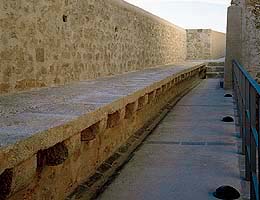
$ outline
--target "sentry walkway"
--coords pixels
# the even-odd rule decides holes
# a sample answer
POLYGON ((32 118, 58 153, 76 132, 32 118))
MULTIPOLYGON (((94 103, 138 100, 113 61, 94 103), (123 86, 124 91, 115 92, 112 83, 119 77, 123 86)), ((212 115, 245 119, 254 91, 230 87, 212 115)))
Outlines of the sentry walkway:
POLYGON ((235 127, 235 123, 226 123, 221 120, 225 116, 234 116, 234 110, 233 99, 224 97, 225 91, 219 87, 219 80, 215 79, 207 79, 182 99, 158 126, 140 149, 136 152, 134 156, 122 170, 117 177, 98 199, 103 200, 110 200, 114 199, 119 200, 157 200, 161 199, 166 200, 199 200, 216 199, 212 194, 216 188, 222 185, 231 185, 241 191, 241 181, 239 169, 239 160, 238 147, 239 141, 235 127))

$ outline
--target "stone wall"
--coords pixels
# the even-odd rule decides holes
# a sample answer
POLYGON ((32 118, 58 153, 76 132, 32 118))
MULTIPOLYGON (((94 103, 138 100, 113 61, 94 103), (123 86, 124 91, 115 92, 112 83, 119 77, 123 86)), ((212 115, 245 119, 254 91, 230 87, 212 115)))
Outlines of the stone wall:
POLYGON ((232 66, 232 62, 234 58, 241 62, 241 51, 242 47, 241 40, 241 18, 242 12, 240 7, 232 5, 228 8, 227 23, 227 42, 225 63, 224 76, 224 85, 225 89, 232 89, 232 81, 233 83, 232 76, 233 72, 232 74, 233 69, 232 66))
POLYGON ((82 0, 61 0, 49 1, 41 0, 37 1, 21 0, 0 0, 0 93, 4 93, 24 90, 37 87, 53 86, 60 85, 75 81, 84 80, 138 70, 144 68, 152 67, 174 63, 182 61, 186 58, 186 31, 127 3, 120 0, 90 0, 86 1, 82 0))
POLYGON ((260 1, 252 0, 242 0, 236 3, 241 7, 242 7, 242 32, 241 30, 242 36, 242 56, 241 61, 245 68, 247 68, 253 77, 257 77, 260 78, 260 28, 259 24, 260 24, 259 2, 260 1))
POLYGON ((226 53, 226 34, 219 32, 215 31, 211 31, 211 58, 215 59, 225 57, 226 53))
MULTIPOLYGON (((160 113, 165 106, 169 108, 168 102, 175 99, 199 83, 201 78, 205 77, 206 63, 186 63, 183 67, 177 66, 156 68, 149 70, 121 75, 116 77, 116 82, 114 77, 93 81, 83 82, 68 86, 56 88, 49 88, 37 91, 1 96, 0 102, 17 102, 12 105, 20 105, 23 109, 11 109, 5 104, 7 108, 2 117, 2 132, 8 131, 8 140, 0 141, 0 200, 60 200, 64 199, 79 186, 93 189, 92 183, 102 179, 105 172, 114 166, 133 142, 140 139, 140 136, 148 130, 142 127, 149 123, 160 113), (49 104, 45 104, 41 98, 47 93, 52 100, 49 104), (24 131, 27 133, 22 138, 20 133, 24 131), (104 94, 103 89, 112 95, 104 94), (36 98, 35 103, 29 102, 36 98), (33 119, 28 117, 31 112, 33 119), (124 86, 125 81, 130 84, 124 86), (102 101, 108 102, 102 105, 102 101), (49 118, 55 117, 54 121, 49 118), (21 112, 22 115, 16 114, 21 112), (66 119, 61 121, 58 119, 66 119)), ((80 200, 89 198, 76 198, 80 200)), ((0 138, 5 138, 3 133, 0 138)), ((51 100, 45 97, 45 101, 51 100)))
POLYGON ((190 60, 214 59, 217 59, 225 56, 226 40, 226 35, 223 33, 214 31, 210 29, 188 29, 187 32, 187 59, 190 60))
POLYGON ((238 60, 248 71, 259 83, 260 81, 260 21, 260 11, 259 0, 232 0, 229 8, 228 15, 235 16, 228 18, 228 23, 230 26, 226 34, 234 36, 227 38, 227 46, 231 46, 227 50, 227 54, 229 55, 225 66, 225 71, 229 73, 225 73, 226 79, 225 84, 229 86, 225 88, 231 88, 231 82, 232 78, 231 75, 232 65, 231 63, 232 59, 238 60), (235 22, 238 26, 233 25, 235 20, 235 22), (237 14, 233 13, 236 9, 237 14), (234 40, 233 38, 237 38, 234 40))

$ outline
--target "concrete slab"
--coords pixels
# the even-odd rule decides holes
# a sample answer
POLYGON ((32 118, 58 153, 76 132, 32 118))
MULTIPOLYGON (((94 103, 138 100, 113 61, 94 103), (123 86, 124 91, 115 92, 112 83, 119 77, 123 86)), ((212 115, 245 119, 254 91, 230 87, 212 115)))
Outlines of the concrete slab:
POLYGON ((109 200, 113 199, 122 200, 132 199, 139 200, 156 200, 160 199, 169 200, 175 199, 182 200, 193 200, 216 199, 211 195, 218 186, 229 184, 241 191, 240 180, 238 146, 238 140, 234 123, 224 123, 221 120, 224 115, 234 115, 233 104, 233 99, 224 97, 225 91, 219 87, 219 80, 211 79, 206 79, 199 86, 182 99, 158 126, 144 144, 135 154, 131 161, 123 168, 119 175, 98 199, 103 200, 109 200))

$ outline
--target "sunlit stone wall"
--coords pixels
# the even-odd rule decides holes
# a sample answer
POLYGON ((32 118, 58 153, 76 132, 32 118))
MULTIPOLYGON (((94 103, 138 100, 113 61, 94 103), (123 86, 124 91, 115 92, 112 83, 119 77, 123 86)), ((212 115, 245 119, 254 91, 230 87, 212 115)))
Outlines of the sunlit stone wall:
POLYGON ((243 64, 248 70, 252 75, 252 76, 260 78, 260 24, 260 7, 259 0, 242 0, 237 2, 242 8, 242 59, 241 59, 243 64))
POLYGON ((152 67, 174 63, 182 61, 186 58, 186 31, 127 3, 120 0, 58 0, 52 1, 40 0, 36 1, 24 0, 0 0, 0 93, 4 93, 17 91, 40 87, 60 85, 75 81, 84 80, 127 72, 152 67))
POLYGON ((226 40, 226 34, 208 29, 188 29, 187 32, 187 59, 190 60, 214 59, 217 59, 225 56, 226 40))

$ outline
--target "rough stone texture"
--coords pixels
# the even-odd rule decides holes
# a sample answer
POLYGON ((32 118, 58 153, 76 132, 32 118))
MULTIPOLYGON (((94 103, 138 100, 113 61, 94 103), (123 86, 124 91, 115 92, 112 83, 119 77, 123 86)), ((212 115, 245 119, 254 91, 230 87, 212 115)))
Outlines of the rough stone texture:
POLYGON ((187 32, 187 59, 190 60, 217 59, 225 56, 226 40, 226 34, 208 29, 188 29, 187 32))
POLYGON ((109 157, 132 135, 159 112, 162 107, 166 105, 167 101, 193 85, 199 78, 199 74, 204 71, 205 64, 192 62, 176 66, 166 66, 110 77, 53 88, 48 88, 16 94, 4 95, 0 97, 1 106, 0 129, 0 139, 1 143, 0 150, 1 160, 0 169, 2 173, 7 169, 14 169, 14 177, 12 177, 17 192, 11 191, 9 200, 26 199, 63 199, 77 186, 93 174, 98 167, 109 157), (126 116, 126 106, 134 102, 131 111, 131 115, 126 116), (34 161, 24 174, 17 173, 29 163, 34 161), (37 153, 37 169, 35 170, 35 157, 37 153), (100 130, 95 134, 97 123, 100 130), (151 95, 158 91, 156 96, 151 95), (166 86, 172 85, 170 89, 166 86), (138 106, 139 102, 142 106, 138 106))
POLYGON ((18 166, 14 167, 13 172, 12 191, 13 193, 21 190, 27 187, 36 176, 37 160, 36 155, 33 156, 27 160, 19 164, 18 166))
MULTIPOLYGON (((232 0, 232 7, 239 7, 241 10, 241 17, 236 15, 238 21, 238 17, 241 27, 238 32, 237 27, 234 27, 241 38, 240 40, 241 56, 235 58, 241 62, 251 75, 259 81, 260 67, 260 13, 259 0, 232 0)), ((230 25, 234 22, 230 21, 230 25)), ((230 39, 228 39, 228 44, 230 39)))
POLYGON ((250 73, 253 77, 255 77, 259 78, 260 68, 260 28, 259 24, 260 22, 259 1, 253 0, 241 0, 240 4, 239 4, 242 9, 242 56, 241 61, 245 68, 247 68, 250 73))
POLYGON ((225 59, 224 80, 224 86, 227 90, 232 88, 232 59, 236 59, 241 62, 241 50, 242 46, 241 39, 241 29, 242 31, 241 22, 241 9, 239 6, 233 5, 228 8, 227 30, 227 54, 225 59))
POLYGON ((186 31, 138 8, 131 5, 121 0, 93 0, 83 1, 63 0, 49 1, 41 0, 37 1, 21 0, 0 0, 0 80, 0 93, 19 91, 31 88, 60 85, 75 81, 91 79, 152 67, 175 63, 182 61, 186 58, 186 31))

